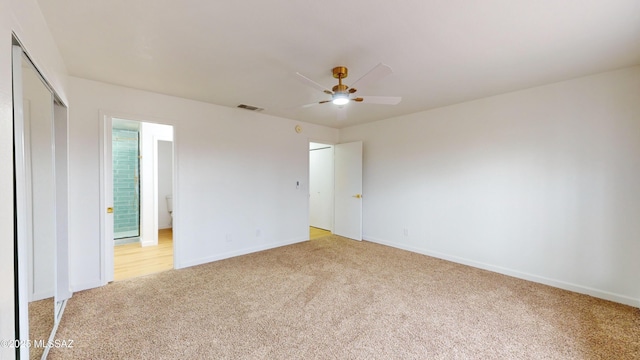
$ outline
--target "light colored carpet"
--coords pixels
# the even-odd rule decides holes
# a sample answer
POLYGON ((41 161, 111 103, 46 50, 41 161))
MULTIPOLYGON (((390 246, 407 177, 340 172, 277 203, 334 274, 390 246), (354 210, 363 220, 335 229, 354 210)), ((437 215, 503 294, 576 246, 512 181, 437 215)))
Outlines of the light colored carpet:
POLYGON ((46 344, 48 340, 54 325, 54 298, 52 297, 46 299, 30 302, 28 306, 29 320, 29 339, 38 344, 38 346, 32 345, 29 352, 29 359, 40 359, 44 351, 44 348, 40 346, 42 341, 46 344))
POLYGON ((73 349, 52 349, 49 359, 640 359, 640 309, 622 305, 421 255, 367 242, 358 242, 334 236, 180 270, 174 270, 119 282, 100 288, 77 293, 69 300, 56 339, 74 339, 73 349))

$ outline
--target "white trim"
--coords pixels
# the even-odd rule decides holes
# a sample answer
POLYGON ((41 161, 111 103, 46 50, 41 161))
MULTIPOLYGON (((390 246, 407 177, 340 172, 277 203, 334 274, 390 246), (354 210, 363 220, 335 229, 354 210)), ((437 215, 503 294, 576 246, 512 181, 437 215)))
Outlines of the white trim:
POLYGON ((469 266, 517 278, 542 284, 574 292, 592 296, 598 298, 615 302, 636 307, 640 307, 640 300, 623 295, 563 281, 536 275, 494 265, 480 262, 464 258, 435 251, 427 250, 415 247, 384 240, 365 235, 364 240, 404 250, 469 266))
POLYGON ((159 231, 158 220, 159 209, 158 188, 158 135, 152 135, 153 161, 153 219, 152 219, 154 231, 152 235, 152 241, 153 245, 158 245, 158 229, 159 231))
MULTIPOLYGON (((309 241, 308 236, 291 239, 291 240, 280 242, 275 242, 249 248, 218 254, 211 256, 192 260, 184 263, 179 267, 174 267, 177 269, 185 268, 193 266, 200 265, 212 262, 249 254, 257 252, 271 249, 294 244, 309 241)), ((174 206, 175 209, 175 203, 174 206)))
POLYGON ((106 285, 104 284, 103 284, 101 279, 97 281, 95 281, 87 282, 79 284, 74 284, 70 289, 73 293, 81 291, 100 287, 106 285))
POLYGON ((307 190, 306 205, 306 229, 310 228, 311 203, 310 199, 311 195, 310 190, 310 180, 311 182, 310 173, 311 169, 310 156, 310 143, 313 142, 310 138, 307 138, 306 149, 306 186, 307 190))
POLYGON ((180 248, 181 242, 176 240, 180 238, 180 220, 181 213, 179 205, 180 196, 176 196, 177 194, 179 173, 178 168, 178 135, 179 131, 175 125, 173 127, 173 140, 172 145, 173 167, 172 171, 173 181, 173 186, 172 190, 173 204, 172 230, 173 236, 173 256, 174 270, 183 267, 180 255, 180 248))

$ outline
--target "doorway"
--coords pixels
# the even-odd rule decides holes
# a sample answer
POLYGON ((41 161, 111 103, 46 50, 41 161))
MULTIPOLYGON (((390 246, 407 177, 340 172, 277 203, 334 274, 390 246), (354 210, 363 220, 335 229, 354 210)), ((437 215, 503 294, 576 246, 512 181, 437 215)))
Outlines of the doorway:
POLYGON ((309 213, 310 239, 326 236, 331 234, 333 230, 334 204, 334 145, 313 142, 309 142, 309 213))
POLYGON ((103 253, 104 261, 103 275, 106 283, 173 269, 174 242, 173 231, 174 166, 174 151, 173 126, 148 122, 126 116, 113 116, 103 115, 102 170, 102 189, 101 200, 107 211, 101 215, 103 243, 103 253))
POLYGON ((113 185, 114 225, 113 235, 115 245, 140 242, 140 156, 140 122, 113 119, 112 128, 112 163, 113 185))
MULTIPOLYGON (((363 145, 361 141, 333 145, 315 142, 309 142, 309 214, 310 238, 320 231, 327 231, 333 234, 356 240, 362 240, 362 175, 363 145)), ((319 236, 327 236, 323 234, 319 236)))

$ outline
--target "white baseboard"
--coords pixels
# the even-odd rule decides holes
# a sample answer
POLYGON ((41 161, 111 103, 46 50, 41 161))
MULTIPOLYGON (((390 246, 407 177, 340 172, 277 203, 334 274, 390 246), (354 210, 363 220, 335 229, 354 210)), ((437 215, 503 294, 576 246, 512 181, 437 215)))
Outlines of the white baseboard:
POLYGON ((54 292, 52 289, 51 291, 34 293, 29 297, 31 299, 28 301, 36 301, 52 297, 54 296, 54 292))
POLYGON ((376 243, 433 257, 473 267, 498 273, 521 279, 543 284, 562 289, 591 296, 598 298, 615 302, 640 308, 640 299, 637 299, 623 295, 563 281, 527 273, 511 269, 480 262, 460 257, 438 252, 388 241, 369 236, 363 236, 364 240, 376 243))
POLYGON ((70 286, 72 294, 73 293, 81 291, 99 287, 106 285, 99 279, 95 281, 78 284, 71 284, 70 286))
POLYGON ((158 245, 157 241, 155 244, 153 241, 140 241, 141 248, 142 247, 154 246, 158 245))
POLYGON ((221 260, 225 259, 257 252, 293 244, 301 242, 308 241, 308 237, 302 237, 296 238, 287 241, 268 243, 253 247, 236 250, 215 255, 181 262, 175 262, 176 266, 174 267, 177 269, 185 268, 221 260))

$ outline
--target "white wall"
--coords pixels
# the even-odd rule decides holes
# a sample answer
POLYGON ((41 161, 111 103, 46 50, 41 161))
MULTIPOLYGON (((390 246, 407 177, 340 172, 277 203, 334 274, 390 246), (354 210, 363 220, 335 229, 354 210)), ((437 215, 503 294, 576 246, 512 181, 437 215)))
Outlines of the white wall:
MULTIPOLYGON (((50 33, 35 0, 0 0, 0 62, 0 250, 0 318, 0 339, 13 339, 15 326, 14 321, 13 241, 14 237, 13 228, 14 215, 13 208, 13 137, 11 57, 11 34, 13 30, 21 40, 37 65, 62 98, 66 101, 65 90, 66 70, 50 33)), ((0 359, 12 359, 16 356, 14 350, 4 346, 0 351, 0 359)))
POLYGON ((341 141, 364 140, 364 238, 370 240, 597 296, 640 307, 640 240, 640 120, 640 66, 506 94, 346 129, 340 132, 341 141))
POLYGON ((337 130, 310 124, 302 124, 303 132, 299 135, 293 130, 297 122, 256 113, 95 82, 70 77, 70 96, 73 100, 70 116, 70 187, 74 189, 70 199, 70 221, 71 281, 74 291, 101 285, 100 273, 99 210, 99 112, 116 114, 128 119, 145 119, 174 126, 174 159, 176 163, 176 192, 174 196, 174 229, 175 247, 174 260, 177 267, 184 267, 308 239, 308 188, 306 184, 308 160, 308 137, 334 143, 339 135, 337 130), (302 181, 302 188, 296 191, 296 181, 302 181))
POLYGON ((173 194, 173 141, 158 141, 158 215, 158 229, 166 229, 171 228, 171 216, 168 211, 166 197, 173 194))

